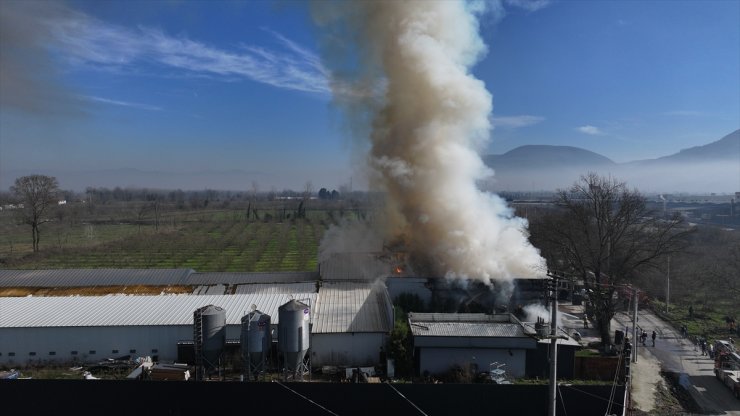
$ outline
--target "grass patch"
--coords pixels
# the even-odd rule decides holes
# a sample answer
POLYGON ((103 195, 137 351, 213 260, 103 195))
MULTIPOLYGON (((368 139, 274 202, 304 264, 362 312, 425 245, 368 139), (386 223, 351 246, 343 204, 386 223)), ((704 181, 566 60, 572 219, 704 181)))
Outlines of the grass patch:
POLYGON ((259 221, 246 221, 243 212, 236 210, 219 210, 163 213, 158 230, 150 223, 135 224, 125 223, 127 213, 122 211, 97 222, 49 223, 42 229, 41 252, 31 253, 30 232, 27 226, 16 224, 10 216, 0 216, 0 265, 4 268, 31 269, 80 268, 190 268, 201 271, 263 272, 270 271, 313 271, 317 269, 318 247, 328 224, 326 211, 312 210, 306 219, 292 219, 279 222, 280 215, 293 212, 287 205, 285 210, 278 208, 260 210, 261 215, 269 213, 274 220, 266 221, 262 215, 259 221))
POLYGON ((600 357, 601 355, 597 350, 593 349, 583 349, 576 351, 575 356, 578 357, 600 357))
POLYGON ((665 320, 672 324, 677 332, 682 325, 686 325, 689 336, 697 336, 711 340, 722 339, 737 335, 737 331, 732 333, 726 321, 726 317, 738 317, 738 304, 727 301, 716 301, 711 304, 705 304, 689 299, 681 299, 671 305, 666 313, 665 303, 660 301, 653 301, 651 306, 653 310, 665 320), (694 311, 691 314, 690 308, 694 311))

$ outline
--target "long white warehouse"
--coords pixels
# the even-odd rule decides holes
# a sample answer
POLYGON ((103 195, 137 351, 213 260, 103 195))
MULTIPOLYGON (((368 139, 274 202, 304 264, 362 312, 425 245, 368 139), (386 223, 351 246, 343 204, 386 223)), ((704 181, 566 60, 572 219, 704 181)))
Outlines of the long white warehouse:
POLYGON ((205 295, 126 296, 122 295, 58 297, 0 297, 0 365, 19 365, 35 362, 65 362, 72 361, 91 362, 118 355, 154 355, 163 361, 174 361, 177 357, 177 342, 193 340, 193 312, 200 307, 212 304, 224 308, 226 312, 226 339, 239 339, 241 317, 251 310, 252 305, 272 316, 272 323, 278 323, 278 307, 292 299, 297 299, 314 306, 317 296, 314 285, 310 283, 289 284, 292 293, 276 293, 270 290, 230 295, 205 295))

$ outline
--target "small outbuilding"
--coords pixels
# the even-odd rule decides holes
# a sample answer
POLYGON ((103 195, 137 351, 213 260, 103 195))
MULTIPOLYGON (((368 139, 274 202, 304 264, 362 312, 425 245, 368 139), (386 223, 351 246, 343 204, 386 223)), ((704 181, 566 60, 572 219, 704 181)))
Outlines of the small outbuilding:
POLYGON ((526 364, 527 352, 537 350, 536 334, 533 328, 523 325, 513 314, 495 314, 491 315, 474 313, 469 314, 447 313, 409 313, 408 321, 413 337, 416 370, 419 375, 428 374, 443 374, 454 368, 459 368, 472 374, 499 368, 505 369, 509 378, 520 378, 526 376, 526 364))

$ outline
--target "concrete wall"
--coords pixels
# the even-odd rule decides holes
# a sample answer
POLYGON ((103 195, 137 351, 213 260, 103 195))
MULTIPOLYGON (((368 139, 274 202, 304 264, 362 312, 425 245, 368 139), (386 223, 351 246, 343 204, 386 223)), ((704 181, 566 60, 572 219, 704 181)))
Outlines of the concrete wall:
POLYGON ((385 346, 386 336, 382 333, 338 333, 328 334, 322 333, 312 335, 311 342, 312 354, 311 358, 313 367, 318 367, 327 365, 336 366, 371 366, 379 363, 380 348, 385 346))
POLYGON ((503 363, 507 365, 501 368, 506 370, 508 376, 514 378, 520 378, 525 375, 526 361, 526 351, 522 349, 486 349, 464 348, 427 348, 418 348, 419 358, 419 371, 422 375, 426 370, 431 374, 439 374, 447 372, 452 367, 456 365, 464 369, 468 369, 471 363, 477 364, 478 372, 489 371, 489 364, 493 362, 503 363))
MULTIPOLYGON (((359 416, 411 415, 447 416, 452 415, 544 415, 547 411, 548 400, 547 385, 443 384, 394 384, 392 389, 388 384, 310 383, 266 383, 159 381, 138 382, 126 380, 107 380, 103 382, 92 382, 84 380, 25 380, 0 383, 0 390, 5 398, 4 407, 9 414, 54 415, 95 413, 105 415, 129 415, 138 413, 160 415, 211 415, 244 414, 326 416, 328 408, 333 414, 359 416), (305 396, 322 405, 317 407, 306 401, 305 396)), ((617 386, 612 398, 612 385, 562 385, 558 390, 558 416, 590 416, 607 414, 610 397, 614 403, 609 414, 623 414, 624 386, 617 386)))
POLYGON ((591 380, 599 380, 606 381, 613 380, 618 367, 619 361, 618 357, 600 357, 575 357, 574 373, 574 377, 578 379, 591 380))

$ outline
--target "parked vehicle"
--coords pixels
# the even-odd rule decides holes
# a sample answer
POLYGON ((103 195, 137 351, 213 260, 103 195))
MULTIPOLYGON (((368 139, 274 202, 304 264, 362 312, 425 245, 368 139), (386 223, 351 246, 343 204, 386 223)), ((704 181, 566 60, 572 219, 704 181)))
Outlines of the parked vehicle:
POLYGON ((0 380, 14 380, 19 378, 20 374, 21 373, 17 370, 12 369, 8 371, 0 371, 0 380))
POLYGON ((731 390, 736 398, 740 399, 740 356, 734 346, 730 341, 722 340, 715 341, 715 355, 714 368, 715 376, 725 385, 731 390))

